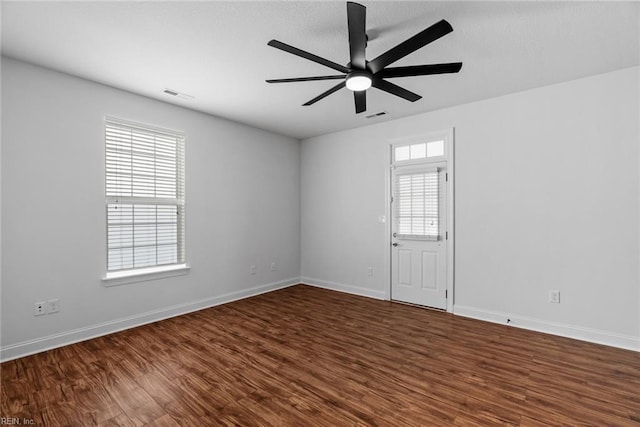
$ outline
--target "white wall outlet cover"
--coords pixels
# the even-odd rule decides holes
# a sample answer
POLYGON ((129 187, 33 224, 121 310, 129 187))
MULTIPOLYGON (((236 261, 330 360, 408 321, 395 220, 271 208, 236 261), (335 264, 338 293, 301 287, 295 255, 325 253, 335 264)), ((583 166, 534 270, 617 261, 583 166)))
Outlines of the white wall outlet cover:
POLYGON ((46 314, 46 303, 44 302, 37 302, 35 303, 34 304, 34 316, 40 316, 46 314))
POLYGON ((59 299, 55 299, 47 301, 47 313, 49 314, 56 313, 60 311, 60 306, 59 299))
POLYGON ((378 218, 378 222, 381 223, 386 223, 386 216, 384 215, 379 215, 378 218))

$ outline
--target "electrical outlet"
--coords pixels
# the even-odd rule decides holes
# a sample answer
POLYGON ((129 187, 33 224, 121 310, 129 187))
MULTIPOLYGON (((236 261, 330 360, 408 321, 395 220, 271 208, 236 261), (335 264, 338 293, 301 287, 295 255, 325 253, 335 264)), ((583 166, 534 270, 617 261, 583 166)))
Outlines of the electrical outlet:
POLYGON ((34 303, 34 316, 38 316, 45 315, 46 313, 46 303, 44 302, 38 302, 34 303))
POLYGON ((256 273, 256 267, 255 265, 251 265, 250 268, 250 273, 251 275, 255 275, 256 273))
POLYGON ((271 271, 275 271, 277 270, 277 266, 275 262, 272 262, 270 268, 271 271))
POLYGON ((47 310, 47 314, 51 314, 56 313, 60 311, 60 304, 59 299, 53 299, 48 301, 47 302, 47 307, 46 305, 47 310))
POLYGON ((372 267, 368 267, 368 276, 373 276, 373 274, 374 272, 372 267))
POLYGON ((549 290, 549 302, 554 303, 560 303, 560 291, 558 290, 549 290))

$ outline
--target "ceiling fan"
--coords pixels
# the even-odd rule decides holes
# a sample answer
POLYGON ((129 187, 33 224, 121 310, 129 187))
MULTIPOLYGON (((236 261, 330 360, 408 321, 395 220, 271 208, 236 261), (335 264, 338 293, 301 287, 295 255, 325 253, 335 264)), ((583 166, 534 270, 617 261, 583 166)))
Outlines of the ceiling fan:
POLYGON ((419 100, 421 96, 386 80, 390 78, 418 76, 459 72, 462 66, 461 62, 386 68, 391 64, 434 41, 453 31, 452 26, 445 20, 440 21, 394 47, 369 62, 365 58, 365 50, 368 39, 365 26, 366 16, 366 7, 355 2, 347 2, 347 12, 350 56, 350 62, 344 66, 276 40, 269 41, 268 45, 314 62, 343 73, 342 75, 330 75, 266 80, 267 83, 285 83, 324 80, 342 80, 340 83, 302 105, 309 106, 345 87, 354 92, 354 98, 356 114, 366 111, 366 90, 372 86, 376 88, 412 102, 419 100))

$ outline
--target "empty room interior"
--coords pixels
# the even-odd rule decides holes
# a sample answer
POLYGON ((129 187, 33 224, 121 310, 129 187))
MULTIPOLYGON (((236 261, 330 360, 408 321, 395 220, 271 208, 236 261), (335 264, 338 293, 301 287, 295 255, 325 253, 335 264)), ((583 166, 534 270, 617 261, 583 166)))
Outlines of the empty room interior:
POLYGON ((1 127, 0 424, 60 426, 204 426, 640 426, 640 2, 329 1, 69 2, 1 1, 1 127))

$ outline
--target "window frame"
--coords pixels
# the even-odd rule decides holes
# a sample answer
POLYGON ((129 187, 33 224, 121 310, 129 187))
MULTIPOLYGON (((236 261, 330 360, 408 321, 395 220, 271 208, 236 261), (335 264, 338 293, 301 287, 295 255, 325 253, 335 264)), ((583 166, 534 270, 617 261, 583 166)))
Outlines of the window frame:
POLYGON ((391 164, 395 166, 400 166, 439 162, 444 161, 448 159, 448 135, 442 133, 438 133, 431 136, 426 136, 414 137, 391 143, 391 164), (409 147, 423 143, 425 144, 425 157, 413 159, 401 160, 396 160, 396 148, 409 147), (428 149, 428 143, 443 141, 443 155, 427 157, 428 149))
POLYGON ((186 245, 186 180, 185 171, 186 155, 185 151, 186 137, 184 132, 141 123, 106 115, 103 122, 103 140, 105 145, 104 172, 105 243, 104 241, 105 257, 104 273, 102 280, 105 287, 175 276, 188 273, 190 267, 187 262, 186 245), (116 196, 108 193, 108 168, 107 163, 109 142, 107 134, 110 125, 138 129, 145 133, 169 135, 177 139, 177 154, 175 167, 176 173, 176 195, 175 199, 154 196, 148 197, 132 196, 116 196), (176 249, 177 263, 157 264, 113 270, 109 270, 109 206, 113 204, 115 200, 125 205, 141 205, 158 206, 165 205, 176 206, 181 214, 176 223, 176 249))
MULTIPOLYGON (((441 179, 442 167, 432 167, 427 162, 420 165, 416 164, 409 166, 396 168, 394 188, 393 190, 394 196, 392 217, 398 220, 403 217, 402 212, 402 198, 400 186, 402 185, 399 180, 403 177, 408 177, 418 175, 435 175, 436 207, 437 211, 436 218, 437 222, 436 229, 436 234, 431 233, 419 234, 405 234, 400 231, 400 222, 396 231, 398 239, 409 240, 434 241, 438 241, 442 240, 442 218, 441 214, 442 208, 441 179)), ((429 217, 425 214, 423 218, 429 217)))
MULTIPOLYGON (((419 170, 425 166, 428 165, 438 169, 438 174, 444 172, 446 181, 446 176, 453 175, 453 140, 454 136, 453 127, 449 130, 445 130, 432 132, 396 139, 389 140, 388 152, 390 167, 389 171, 397 169, 406 171, 415 170, 419 170), (396 148, 403 147, 423 143, 427 144, 438 141, 443 141, 443 154, 439 156, 426 157, 416 159, 400 160, 396 160, 396 148)), ((448 223, 453 224, 452 209, 453 211, 453 201, 450 199, 446 207, 448 213, 446 218, 440 218, 448 223)), ((391 172, 387 176, 388 189, 386 193, 391 194, 393 182, 391 172)), ((442 222, 439 223, 439 231, 440 235, 435 239, 416 239, 419 240, 442 240, 442 222)), ((448 197, 453 197, 453 188, 446 182, 445 183, 446 191, 451 195, 448 197)), ((393 217, 391 210, 395 208, 389 203, 388 217, 393 217)), ((428 150, 425 144, 425 156, 428 150)), ((388 232, 392 227, 390 224, 388 232)), ((452 230, 447 231, 451 234, 452 230)))

